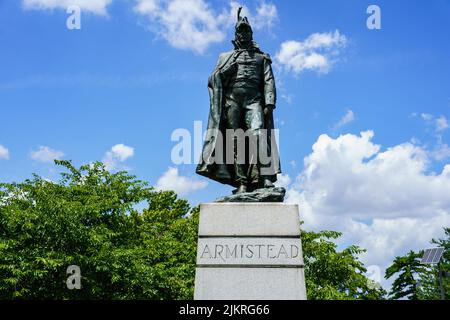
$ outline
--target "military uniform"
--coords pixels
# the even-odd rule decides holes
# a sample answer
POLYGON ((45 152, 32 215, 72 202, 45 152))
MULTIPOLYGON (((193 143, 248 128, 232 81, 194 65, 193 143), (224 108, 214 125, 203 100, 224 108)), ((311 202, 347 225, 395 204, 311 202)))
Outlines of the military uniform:
MULTIPOLYGON (((267 148, 266 138, 260 140, 261 134, 261 129, 265 129, 264 115, 263 111, 266 105, 275 106, 276 100, 276 95, 275 82, 271 66, 271 58, 266 54, 262 53, 259 49, 254 47, 249 49, 239 49, 234 52, 233 62, 226 68, 222 72, 222 78, 224 85, 224 109, 223 114, 225 118, 226 128, 235 130, 239 129, 250 130, 250 134, 255 135, 259 147, 267 148)), ((241 184, 255 184, 262 178, 261 169, 269 164, 263 164, 259 161, 259 149, 247 148, 253 150, 255 154, 249 156, 258 158, 250 164, 251 160, 247 159, 247 164, 239 164, 235 158, 234 169, 236 176, 236 180, 241 184)), ((237 156, 237 140, 235 143, 235 157, 237 156)))
POLYGON ((239 16, 242 8, 239 8, 234 42, 235 50, 221 54, 216 67, 208 80, 208 89, 210 97, 210 110, 208 122, 208 128, 203 147, 202 156, 196 170, 197 173, 222 183, 237 187, 236 192, 240 193, 253 190, 258 187, 270 188, 277 179, 277 174, 281 173, 281 169, 276 142, 272 135, 274 128, 272 112, 264 112, 265 108, 275 108, 276 102, 276 91, 270 56, 262 52, 253 40, 253 33, 247 18, 239 16), (247 140, 245 144, 245 159, 241 159, 237 147, 242 147, 235 134, 241 130, 245 133, 247 140), (234 133, 232 137, 227 136, 229 131, 234 133), (225 145, 219 137, 226 138, 225 145), (256 150, 253 148, 256 141, 256 150))

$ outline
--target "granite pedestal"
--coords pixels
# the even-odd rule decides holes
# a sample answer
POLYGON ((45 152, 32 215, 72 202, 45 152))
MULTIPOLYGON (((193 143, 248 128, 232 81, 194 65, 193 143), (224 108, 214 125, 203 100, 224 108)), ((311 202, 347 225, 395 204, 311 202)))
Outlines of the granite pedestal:
POLYGON ((300 236, 300 223, 298 205, 279 203, 211 203, 200 205, 200 216, 195 287, 195 300, 306 300, 306 293, 304 273, 304 266, 300 236))

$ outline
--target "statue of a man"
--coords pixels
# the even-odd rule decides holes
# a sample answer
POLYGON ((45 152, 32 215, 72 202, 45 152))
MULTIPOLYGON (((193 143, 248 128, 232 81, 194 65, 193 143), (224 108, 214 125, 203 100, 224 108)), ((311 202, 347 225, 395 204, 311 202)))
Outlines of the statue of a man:
POLYGON ((276 104, 276 88, 269 55, 262 52, 253 40, 253 32, 247 17, 241 18, 240 13, 242 8, 238 8, 238 19, 235 28, 234 50, 220 55, 216 68, 209 79, 208 86, 210 97, 210 112, 206 137, 203 149, 202 157, 196 171, 197 173, 222 183, 237 187, 236 193, 248 192, 261 188, 272 188, 277 178, 277 174, 281 172, 277 148, 274 136, 273 112, 276 104), (238 135, 233 133, 245 131, 245 154, 241 158, 238 150, 242 150, 238 144, 242 142, 238 135))

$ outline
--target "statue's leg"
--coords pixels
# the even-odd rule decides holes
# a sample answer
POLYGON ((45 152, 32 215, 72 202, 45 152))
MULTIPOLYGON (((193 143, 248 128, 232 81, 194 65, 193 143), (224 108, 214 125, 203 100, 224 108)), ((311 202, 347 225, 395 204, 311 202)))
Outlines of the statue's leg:
POLYGON ((249 132, 249 163, 248 172, 249 180, 254 187, 252 188, 257 188, 259 183, 262 178, 260 172, 262 166, 267 165, 262 162, 260 157, 261 153, 261 148, 266 148, 266 143, 264 137, 264 118, 261 101, 254 101, 246 107, 245 120, 245 124, 249 132))
MULTIPOLYGON (((227 129, 231 129, 235 132, 239 129, 243 129, 243 113, 244 109, 240 106, 238 102, 230 99, 226 101, 225 108, 226 119, 227 129)), ((234 135, 231 137, 227 135, 226 139, 233 138, 233 153, 234 167, 236 182, 240 185, 246 185, 248 184, 246 163, 242 161, 238 161, 238 151, 239 143, 243 143, 239 139, 239 135, 234 135)), ((228 149, 226 153, 230 152, 228 149)))

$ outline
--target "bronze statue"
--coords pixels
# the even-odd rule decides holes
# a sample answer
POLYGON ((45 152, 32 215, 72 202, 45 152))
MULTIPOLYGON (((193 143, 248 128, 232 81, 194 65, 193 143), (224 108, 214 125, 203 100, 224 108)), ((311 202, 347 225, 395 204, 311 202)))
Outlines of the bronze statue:
POLYGON ((219 182, 236 187, 235 193, 239 194, 251 192, 258 189, 274 188, 273 184, 277 178, 277 174, 281 172, 278 152, 273 133, 274 127, 273 114, 276 104, 276 89, 270 56, 261 51, 258 46, 253 40, 252 28, 247 18, 240 15, 242 8, 238 8, 238 18, 235 28, 234 50, 220 55, 216 68, 209 78, 208 85, 210 100, 210 110, 207 133, 203 148, 203 153, 196 171, 199 174, 219 182), (240 158, 238 144, 243 141, 246 148, 245 155, 240 158), (245 131, 245 141, 239 138, 238 132, 245 131))

